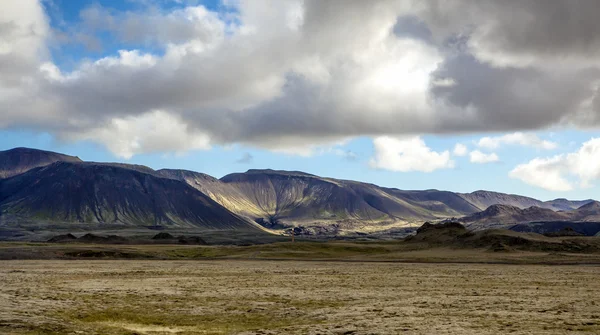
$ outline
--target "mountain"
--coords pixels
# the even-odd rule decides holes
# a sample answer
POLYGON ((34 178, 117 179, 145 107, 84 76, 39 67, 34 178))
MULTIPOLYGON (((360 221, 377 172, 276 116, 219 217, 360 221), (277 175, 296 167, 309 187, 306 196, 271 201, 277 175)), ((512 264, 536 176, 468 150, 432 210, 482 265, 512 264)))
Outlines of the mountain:
POLYGON ((182 181, 201 192, 228 209, 233 212, 246 217, 252 220, 265 215, 263 210, 259 207, 250 199, 233 185, 225 183, 220 180, 206 174, 191 171, 183 170, 162 169, 157 171, 158 174, 164 177, 182 181))
POLYGON ((593 200, 570 201, 562 198, 544 202, 533 198, 518 195, 479 190, 471 193, 459 193, 458 195, 482 211, 486 209, 490 206, 498 204, 514 206, 523 209, 528 208, 533 206, 537 207, 550 209, 555 211, 564 210, 572 210, 593 201, 593 200))
POLYGON ((114 223, 127 225, 156 226, 199 227, 209 229, 255 229, 253 224, 232 213, 204 194, 182 182, 158 176, 152 169, 122 164, 84 163, 57 162, 47 166, 36 168, 11 178, 0 181, 0 215, 22 218, 37 221, 94 223, 114 223))
POLYGON ((434 190, 420 191, 404 191, 396 189, 384 188, 372 184, 323 177, 296 171, 250 170, 244 173, 236 173, 225 176, 219 180, 203 174, 185 170, 157 170, 163 176, 180 180, 210 196, 214 200, 233 212, 270 228, 278 228, 297 225, 335 225, 347 227, 368 226, 377 226, 385 224, 403 224, 426 220, 459 216, 474 212, 479 209, 454 193, 434 190))
POLYGON ((58 161, 73 162, 82 162, 79 158, 58 153, 26 148, 16 148, 10 150, 0 151, 0 179, 8 178, 25 172, 34 168, 48 165, 58 161))
POLYGON ((568 220, 570 217, 566 212, 557 212, 550 209, 533 206, 523 209, 516 206, 495 204, 497 205, 492 205, 483 211, 469 215, 460 219, 460 221, 469 224, 476 224, 481 225, 517 223, 539 221, 553 221, 568 220))
MULTIPOLYGON (((592 201, 576 209, 568 211, 554 211, 550 209, 533 206, 528 208, 523 209, 515 206, 505 205, 492 205, 483 211, 471 214, 458 220, 468 225, 472 228, 488 228, 492 226, 538 222, 544 223, 554 227, 556 222, 581 222, 586 221, 595 222, 600 221, 600 202, 592 201)), ((539 229, 544 232, 546 228, 542 227, 539 229)))
POLYGON ((600 221, 600 202, 596 201, 592 201, 570 212, 569 212, 571 216, 572 220, 581 221, 600 221))
POLYGON ((561 198, 545 202, 543 203, 550 207, 547 207, 557 211, 561 210, 566 211, 575 209, 580 208, 580 207, 589 203, 593 202, 595 201, 591 199, 576 201, 569 200, 562 198, 561 198))
POLYGON ((529 197, 485 191, 463 193, 435 190, 404 190, 355 181, 322 177, 298 171, 254 170, 226 175, 220 179, 194 171, 166 169, 156 171, 146 166, 115 163, 86 163, 75 157, 35 149, 18 148, 0 152, 0 224, 22 220, 41 222, 115 223, 130 225, 157 225, 189 227, 201 227, 209 229, 254 229, 258 226, 282 231, 291 227, 300 226, 318 231, 322 228, 329 232, 393 229, 430 220, 446 220, 458 218, 473 227, 484 227, 518 222, 570 220, 589 221, 600 219, 597 202, 592 200, 574 201, 560 199, 544 202, 529 197))

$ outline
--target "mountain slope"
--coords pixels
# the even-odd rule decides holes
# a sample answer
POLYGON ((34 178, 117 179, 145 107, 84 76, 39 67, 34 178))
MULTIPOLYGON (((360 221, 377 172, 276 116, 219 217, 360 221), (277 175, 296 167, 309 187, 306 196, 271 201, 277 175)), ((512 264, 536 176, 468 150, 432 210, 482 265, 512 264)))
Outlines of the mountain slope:
POLYGON ((321 177, 297 171, 254 170, 231 174, 219 179, 198 172, 166 169, 157 171, 145 166, 111 163, 83 163, 76 157, 32 149, 19 148, 0 152, 0 209, 5 221, 11 217, 24 218, 28 217, 37 220, 74 222, 110 222, 128 224, 218 227, 229 224, 256 227, 254 222, 268 228, 281 229, 292 226, 326 226, 331 230, 347 229, 367 231, 419 223, 424 221, 465 217, 463 221, 485 226, 515 222, 574 219, 592 221, 600 219, 596 205, 591 200, 575 201, 560 199, 543 202, 529 197, 485 191, 462 193, 434 190, 403 190, 355 181, 321 177))
POLYGON ((34 168, 48 165, 58 161, 73 162, 82 162, 79 158, 58 153, 26 148, 16 148, 10 150, 0 151, 0 179, 8 178, 25 172, 34 168))
POLYGON ((252 219, 265 216, 265 212, 257 204, 251 200, 233 185, 225 183, 220 180, 206 174, 184 170, 163 169, 156 172, 164 177, 182 181, 210 197, 215 201, 233 212, 252 219))
MULTIPOLYGON (((163 176, 183 181, 207 195, 217 202, 233 212, 270 228, 299 225, 327 225, 374 226, 393 223, 407 223, 456 217, 460 217, 480 212, 480 206, 496 202, 513 204, 492 215, 489 211, 471 220, 485 223, 500 222, 521 222, 529 220, 555 220, 564 219, 564 215, 547 208, 557 206, 552 202, 545 203, 532 198, 493 192, 481 191, 465 194, 434 190, 410 191, 380 187, 376 185, 347 180, 327 178, 296 171, 250 170, 244 173, 236 173, 225 176, 220 180, 204 174, 190 171, 165 169, 156 172, 163 176), (523 211, 518 210, 529 204, 540 205, 523 211)), ((564 207, 568 207, 576 203, 563 199, 556 199, 564 207)))
POLYGON ((434 190, 424 191, 403 191, 396 189, 387 189, 371 184, 321 177, 297 171, 251 170, 244 173, 236 173, 225 176, 219 180, 200 173, 180 170, 159 170, 160 175, 184 181, 206 194, 219 203, 234 212, 269 227, 288 225, 327 224, 376 225, 384 223, 402 223, 464 215, 477 211, 475 207, 454 193, 434 190))
POLYGON ((143 168, 135 166, 88 163, 78 163, 58 162, 47 166, 34 169, 12 178, 0 181, 0 213, 34 220, 59 222, 106 223, 117 223, 131 225, 157 225, 187 227, 200 227, 208 229, 254 229, 253 225, 227 210, 202 193, 177 180, 159 177, 154 174, 142 172, 143 168))

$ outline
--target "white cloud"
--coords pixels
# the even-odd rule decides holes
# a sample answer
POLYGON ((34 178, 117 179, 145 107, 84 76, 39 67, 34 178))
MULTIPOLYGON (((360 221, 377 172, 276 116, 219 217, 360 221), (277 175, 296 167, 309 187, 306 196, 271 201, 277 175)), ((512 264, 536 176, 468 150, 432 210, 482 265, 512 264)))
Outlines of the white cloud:
POLYGON ((480 164, 490 163, 499 161, 499 158, 497 154, 493 153, 486 154, 478 150, 475 150, 470 152, 469 156, 470 158, 470 162, 480 164))
POLYGON ((162 111, 154 111, 137 117, 115 118, 108 124, 83 132, 71 133, 64 136, 79 140, 89 140, 105 144, 108 149, 117 156, 128 159, 137 154, 174 151, 179 154, 189 150, 210 149, 209 137, 191 129, 178 117, 162 111))
POLYGON ((484 137, 480 139, 477 143, 478 147, 489 149, 496 149, 503 145, 517 145, 536 148, 540 149, 549 150, 555 149, 558 145, 554 142, 540 139, 537 135, 529 133, 515 132, 516 133, 507 134, 502 136, 492 137, 484 137))
POLYGON ((509 175, 513 178, 519 179, 528 184, 550 190, 557 191, 566 191, 574 189, 574 183, 569 181, 568 177, 575 178, 578 182, 579 187, 586 188, 592 186, 592 182, 600 178, 600 142, 600 138, 593 138, 582 144, 578 151, 572 153, 546 158, 536 158, 524 164, 520 164, 511 171, 509 175))
POLYGON ((397 138, 386 136, 374 138, 373 142, 375 153, 373 158, 370 161, 370 166, 374 168, 403 172, 417 171, 424 172, 431 172, 440 169, 445 169, 454 167, 454 161, 450 160, 450 151, 436 152, 431 150, 419 136, 411 137, 397 138))
POLYGON ((536 158, 525 164, 517 165, 509 174, 510 177, 520 180, 530 185, 553 191, 568 191, 574 188, 571 184, 563 175, 565 172, 565 157, 561 155, 548 158, 536 158))
POLYGON ((454 148, 453 150, 453 154, 456 156, 463 157, 461 156, 466 156, 468 152, 468 149, 466 145, 459 143, 457 143, 454 148))

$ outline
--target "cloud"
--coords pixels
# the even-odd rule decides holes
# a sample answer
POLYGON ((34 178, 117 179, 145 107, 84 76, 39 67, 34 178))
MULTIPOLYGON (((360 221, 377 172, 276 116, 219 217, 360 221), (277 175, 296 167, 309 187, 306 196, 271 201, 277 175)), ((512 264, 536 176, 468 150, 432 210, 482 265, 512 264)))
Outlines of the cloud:
MULTIPOLYGON (((122 51, 80 61, 68 70, 50 56, 68 52, 69 48, 48 51, 48 44, 53 38, 43 7, 38 1, 30 0, 15 4, 0 3, 0 106, 0 127, 48 132, 65 139, 97 141, 121 157, 155 151, 183 151, 238 143, 280 152, 307 155, 320 148, 361 136, 377 138, 472 132, 517 132, 560 126, 594 127, 600 125, 600 67, 597 63, 599 36, 595 2, 564 2, 548 4, 537 0, 514 4, 502 1, 379 1, 375 4, 359 1, 229 1, 215 12, 199 5, 180 5, 170 9, 150 6, 122 13, 95 5, 81 12, 76 39, 94 46, 109 34, 122 51), (163 118, 165 114, 185 132, 174 141, 137 140, 132 121, 163 118), (555 13, 568 13, 567 24, 556 24, 555 13), (119 134, 117 124, 127 124, 128 131, 119 134)), ((552 142, 535 142, 525 132, 519 143, 548 149, 552 142)))
POLYGON ((457 143, 454 148, 453 150, 453 154, 456 156, 463 157, 461 156, 466 156, 468 152, 468 149, 465 144, 457 143))
POLYGON ((374 156, 370 161, 370 166, 374 168, 400 172, 409 172, 413 171, 428 172, 432 172, 439 169, 446 169, 454 167, 454 161, 450 160, 450 151, 436 152, 431 150, 419 136, 415 137, 397 138, 384 136, 375 138, 373 141, 375 151, 374 156))
POLYGON ((344 160, 349 161, 357 161, 358 159, 358 155, 354 152, 350 150, 335 149, 334 151, 335 155, 342 157, 344 160))
POLYGON ((112 119, 110 124, 103 125, 81 132, 72 132, 64 135, 65 139, 88 140, 104 143, 111 152, 122 158, 129 159, 135 155, 140 154, 173 151, 180 153, 191 150, 205 150, 210 148, 208 135, 190 131, 185 123, 177 116, 169 114, 163 111, 153 111, 153 112, 134 117, 112 119))
POLYGON ((527 134, 520 132, 513 133, 495 137, 484 137, 480 139, 477 143, 478 147, 489 149, 496 149, 505 144, 508 145, 517 145, 547 150, 551 150, 557 148, 558 144, 554 142, 540 139, 539 137, 533 134, 527 134))
POLYGON ((497 162, 499 161, 499 158, 497 154, 493 153, 486 154, 478 150, 474 150, 469 153, 470 162, 480 164, 484 164, 488 163, 497 162))
POLYGON ((510 173, 510 177, 520 180, 528 184, 549 190, 556 191, 568 191, 575 188, 575 184, 569 179, 575 179, 580 188, 592 187, 592 182, 600 178, 600 162, 598 158, 600 154, 600 138, 593 138, 583 144, 576 152, 545 158, 535 158, 527 163, 521 164, 514 168, 510 173))
POLYGON ((568 191, 573 189, 572 184, 563 176, 566 171, 564 156, 556 156, 549 158, 536 158, 525 164, 518 165, 508 174, 512 178, 518 179, 530 185, 536 186, 547 190, 556 191, 568 191))
POLYGON ((209 11, 205 7, 192 5, 182 8, 176 8, 169 12, 162 12, 154 8, 146 12, 120 12, 115 13, 97 4, 83 9, 80 14, 85 27, 91 31, 105 31, 114 33, 123 42, 139 44, 162 45, 172 43, 185 43, 191 40, 198 41, 208 45, 223 37, 225 33, 227 22, 223 21, 216 12, 209 11))
POLYGON ((428 24, 430 31, 439 38, 451 36, 452 32, 460 31, 468 35, 467 45, 479 59, 490 62, 496 66, 524 67, 555 64, 582 67, 588 67, 600 54, 600 25, 593 13, 600 11, 600 3, 594 1, 578 0, 565 2, 561 1, 549 2, 542 0, 519 1, 515 3, 491 0, 473 1, 447 1, 431 0, 418 7, 419 17, 428 24), (556 19, 559 12, 561 19, 556 19))
POLYGON ((236 159, 236 163, 241 164, 249 164, 253 162, 254 158, 254 156, 247 152, 243 154, 244 155, 237 160, 236 159))

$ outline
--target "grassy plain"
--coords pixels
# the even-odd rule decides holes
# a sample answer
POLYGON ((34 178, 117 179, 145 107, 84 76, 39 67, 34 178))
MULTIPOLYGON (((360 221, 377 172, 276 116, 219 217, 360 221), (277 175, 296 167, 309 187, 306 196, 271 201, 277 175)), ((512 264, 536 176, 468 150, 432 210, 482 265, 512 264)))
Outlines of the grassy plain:
POLYGON ((600 303, 596 298, 600 289, 600 267, 576 265, 548 266, 542 265, 476 264, 418 264, 414 263, 244 260, 234 259, 208 260, 7 260, 0 262, 0 333, 5 334, 388 334, 499 334, 600 333, 600 303))

